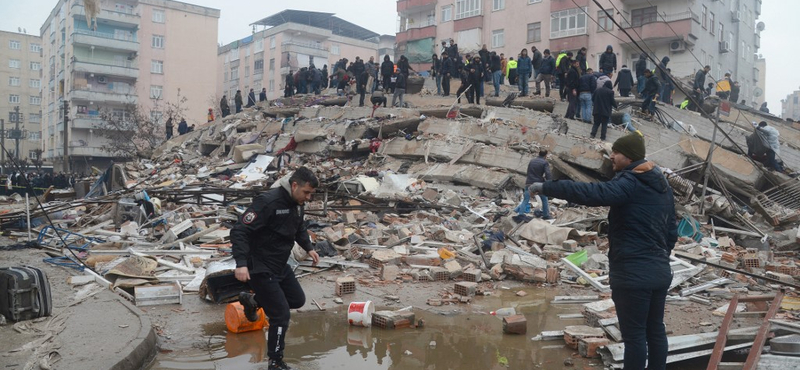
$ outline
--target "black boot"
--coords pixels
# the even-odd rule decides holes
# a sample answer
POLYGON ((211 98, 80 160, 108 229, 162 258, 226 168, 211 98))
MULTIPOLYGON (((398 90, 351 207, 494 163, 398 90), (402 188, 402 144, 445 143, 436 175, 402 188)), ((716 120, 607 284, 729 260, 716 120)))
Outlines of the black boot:
POLYGON ((258 305, 256 301, 255 302, 254 293, 242 292, 239 295, 239 303, 243 306, 245 315, 249 321, 254 322, 258 320, 258 313, 257 315, 258 305))
POLYGON ((268 370, 291 370, 292 368, 287 365, 282 359, 271 359, 268 366, 268 370))

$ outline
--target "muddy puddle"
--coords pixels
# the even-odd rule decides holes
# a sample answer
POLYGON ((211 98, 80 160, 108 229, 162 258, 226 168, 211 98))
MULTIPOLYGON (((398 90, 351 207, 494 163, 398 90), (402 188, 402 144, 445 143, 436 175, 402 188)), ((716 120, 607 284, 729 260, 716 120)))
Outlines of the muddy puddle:
MULTIPOLYGON (((424 327, 414 329, 386 330, 375 328, 350 327, 346 320, 346 304, 321 312, 294 313, 287 336, 286 362, 296 369, 346 369, 350 370, 385 369, 500 369, 563 368, 565 358, 573 358, 576 368, 602 368, 600 360, 589 360, 573 357, 575 351, 564 346, 563 341, 535 342, 530 339, 543 330, 560 330, 566 325, 582 324, 582 320, 560 320, 557 314, 578 313, 581 305, 549 305, 555 292, 529 288, 525 297, 516 297, 515 290, 498 290, 497 296, 477 297, 471 305, 427 307, 435 312, 415 310, 416 318, 424 320, 424 327), (527 316, 527 335, 503 335, 502 330, 502 319, 486 314, 501 307, 515 307, 516 311, 527 316)), ((228 334, 221 319, 218 323, 203 324, 201 337, 184 343, 192 343, 186 349, 174 348, 168 353, 159 353, 148 370, 179 369, 266 369, 266 333, 261 331, 238 334, 228 334)))

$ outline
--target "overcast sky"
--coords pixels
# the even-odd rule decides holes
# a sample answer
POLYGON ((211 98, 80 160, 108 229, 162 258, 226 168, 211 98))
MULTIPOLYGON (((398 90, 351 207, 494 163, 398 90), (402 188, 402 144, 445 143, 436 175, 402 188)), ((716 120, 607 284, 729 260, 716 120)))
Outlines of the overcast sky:
MULTIPOLYGON (((219 24, 219 42, 224 44, 247 36, 251 31, 249 24, 285 9, 286 3, 297 4, 291 9, 319 11, 334 13, 339 17, 381 34, 394 34, 397 25, 396 0, 296 0, 292 1, 262 0, 185 0, 185 2, 221 9, 221 16, 219 24)), ((800 1, 778 1, 772 0, 763 2, 760 20, 765 22, 766 28, 762 35, 760 52, 767 60, 766 96, 768 104, 774 114, 780 114, 781 108, 780 100, 800 88, 800 74, 795 70, 800 59, 800 49, 790 43, 798 34, 797 16, 800 12, 800 1)), ((28 33, 37 34, 56 2, 55 0, 0 0, 0 12, 5 18, 0 24, 0 29, 16 32, 18 27, 27 29, 28 33)))

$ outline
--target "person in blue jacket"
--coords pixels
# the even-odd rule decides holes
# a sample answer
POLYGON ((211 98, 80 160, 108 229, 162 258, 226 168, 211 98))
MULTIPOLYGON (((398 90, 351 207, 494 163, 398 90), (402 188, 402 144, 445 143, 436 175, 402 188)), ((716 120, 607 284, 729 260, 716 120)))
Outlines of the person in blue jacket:
POLYGON ((518 58, 517 65, 518 85, 520 92, 520 96, 528 96, 528 85, 529 79, 531 75, 532 69, 532 65, 531 60, 528 54, 527 48, 523 48, 518 58))
POLYGON ((568 181, 547 181, 530 185, 530 192, 589 206, 610 206, 608 217, 608 227, 610 274, 610 286, 625 347, 624 354, 624 369, 644 369, 647 360, 649 370, 665 370, 668 346, 664 322, 665 299, 672 280, 672 271, 670 267, 670 255, 678 237, 673 192, 661 170, 653 163, 645 159, 645 142, 639 131, 620 137, 612 146, 611 160, 616 176, 608 182, 596 183, 583 183, 568 181))

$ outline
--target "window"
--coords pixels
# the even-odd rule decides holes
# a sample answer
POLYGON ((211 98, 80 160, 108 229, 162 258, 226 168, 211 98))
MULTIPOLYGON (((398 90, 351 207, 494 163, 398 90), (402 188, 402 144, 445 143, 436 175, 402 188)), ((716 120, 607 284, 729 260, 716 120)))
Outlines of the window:
POLYGON ((276 45, 276 40, 275 36, 272 36, 270 39, 270 49, 275 49, 276 45))
POLYGON ((631 26, 636 27, 641 26, 645 24, 656 22, 658 18, 657 7, 654 6, 645 8, 635 9, 631 11, 631 26))
POLYGON ((18 114, 12 111, 10 112, 9 113, 9 119, 8 121, 13 123, 17 122, 18 117, 20 122, 24 121, 24 115, 25 114, 21 113, 18 114))
POLYGON ((32 88, 40 88, 41 86, 41 81, 38 79, 30 79, 29 82, 29 87, 32 88))
POLYGON ((231 80, 238 80, 239 76, 238 73, 238 66, 236 67, 232 67, 231 70, 231 80))
POLYGON ((456 10, 455 15, 456 20, 479 15, 481 14, 481 0, 456 0, 455 5, 456 10))
POLYGON ((703 29, 707 29, 707 16, 708 10, 706 6, 704 4, 701 9, 701 22, 703 29))
POLYGON ((269 80, 269 92, 273 92, 275 89, 275 83, 273 79, 269 80))
POLYGON ((728 42, 731 48, 731 52, 735 52, 736 45, 734 42, 734 35, 732 31, 729 31, 728 34, 728 42))
POLYGON ((13 50, 19 50, 21 49, 21 45, 20 41, 14 40, 9 40, 9 48, 13 50))
POLYGON ((34 71, 40 70, 41 68, 41 63, 39 62, 30 62, 30 69, 34 71))
POLYGON ((153 35, 152 38, 152 47, 158 49, 163 49, 164 47, 164 36, 160 35, 153 35))
POLYGON ((227 82, 229 78, 229 73, 230 72, 226 71, 224 73, 224 78, 223 82, 227 82))
POLYGON ((254 73, 262 73, 264 68, 264 60, 262 59, 258 60, 257 59, 254 63, 254 73))
POLYGON ((709 15, 709 28, 711 35, 714 35, 715 33, 715 14, 712 12, 710 12, 709 15))
POLYGON ((164 23, 165 21, 165 14, 164 10, 156 9, 154 9, 152 15, 152 21, 156 23, 164 23))
POLYGON ((527 43, 540 42, 541 40, 541 22, 536 22, 534 23, 529 23, 527 29, 527 43))
POLYGON ((245 65, 244 73, 244 77, 249 77, 250 73, 250 67, 248 64, 246 67, 245 65))
POLYGON ((503 10, 505 7, 505 0, 493 0, 493 6, 492 10, 495 11, 503 10))
MULTIPOLYGON (((29 131, 28 134, 28 140, 31 141, 40 141, 41 139, 41 132, 39 131, 29 131)), ((32 158, 39 159, 36 150, 31 150, 29 153, 29 157, 32 158)))
POLYGON ((251 48, 252 47, 249 46, 245 47, 245 54, 246 60, 247 60, 251 53, 251 48))
POLYGON ((256 40, 255 45, 255 52, 259 52, 264 50, 264 40, 263 38, 261 39, 256 40))
POLYGON ((9 77, 9 86, 20 86, 20 79, 21 78, 12 76, 13 77, 9 77))
POLYGON ((29 51, 32 52, 37 52, 37 53, 41 51, 41 44, 31 43, 29 45, 29 51))
POLYGON ((504 30, 493 30, 492 33, 492 48, 499 48, 504 46, 504 30))
POLYGON ((41 121, 41 114, 39 113, 30 113, 29 115, 29 119, 28 119, 30 123, 40 123, 41 121))
POLYGON ((269 71, 274 71, 275 69, 275 60, 273 57, 269 62, 269 71))
POLYGON ((332 44, 330 50, 331 54, 334 55, 339 55, 340 53, 340 46, 337 44, 332 44))
POLYGON ((156 60, 152 60, 151 65, 151 73, 162 74, 163 74, 163 61, 156 60))
POLYGON ((528 0, 528 4, 540 3, 543 1, 541 0, 528 0))
POLYGON ((30 96, 29 99, 29 104, 32 105, 40 105, 41 103, 41 97, 37 96, 30 96))
POLYGON ((449 6, 443 6, 441 9, 441 21, 443 22, 447 22, 452 20, 452 13, 453 9, 451 5, 447 5, 449 6))
POLYGON ((153 99, 161 99, 163 92, 163 86, 155 85, 151 85, 150 90, 150 98, 153 99))
POLYGON ((9 62, 9 67, 12 68, 20 68, 20 61, 16 59, 10 59, 9 62))
POLYGON ((558 38, 584 34, 586 34, 587 29, 586 24, 586 8, 574 8, 551 13, 551 33, 550 38, 558 38))
POLYGON ((613 24, 613 10, 599 10, 597 18, 598 22, 598 31, 609 31, 613 30, 614 22, 613 24), (612 17, 607 17, 606 11, 607 11, 609 15, 612 15, 612 17))
POLYGON ((724 41, 724 26, 722 22, 721 23, 720 21, 718 30, 719 40, 720 42, 724 41))
POLYGON ((163 116, 163 113, 155 110, 150 112, 150 120, 155 123, 160 123, 161 120, 163 116))

